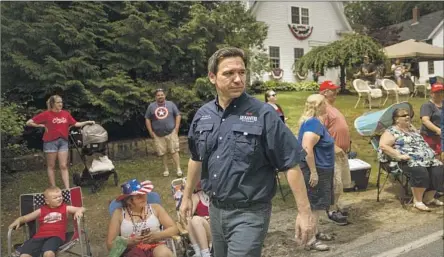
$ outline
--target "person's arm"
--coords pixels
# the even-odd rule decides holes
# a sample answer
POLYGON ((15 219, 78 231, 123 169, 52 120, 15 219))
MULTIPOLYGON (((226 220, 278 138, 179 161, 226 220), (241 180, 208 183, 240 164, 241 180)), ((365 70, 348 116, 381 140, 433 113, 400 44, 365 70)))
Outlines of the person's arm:
POLYGON ((177 115, 175 118, 175 129, 176 133, 179 133, 179 129, 181 121, 181 115, 177 115))
POLYGON ((379 146, 383 153, 394 159, 399 160, 407 160, 411 158, 407 155, 403 155, 397 150, 392 147, 393 146, 395 142, 395 138, 394 137, 390 132, 386 131, 382 134, 382 135, 380 139, 379 146))
MULTIPOLYGON (((194 188, 201 176, 202 162, 196 161, 191 158, 188 163, 188 167, 187 182, 185 186, 183 198, 183 200, 185 199, 189 200, 192 205, 192 196, 194 188)), ((191 207, 188 211, 190 212, 188 213, 184 213, 186 217, 191 217, 193 213, 191 211, 194 209, 191 207)))
POLYGON ((149 118, 145 118, 145 124, 150 136, 153 138, 156 136, 152 128, 152 124, 150 119, 149 118))
POLYGON ((33 212, 23 216, 18 217, 14 222, 10 224, 8 228, 11 229, 17 229, 21 226, 20 225, 36 219, 40 216, 41 212, 41 209, 38 209, 33 212))
POLYGON ((72 126, 77 127, 82 127, 86 125, 92 125, 96 123, 93 121, 85 121, 83 122, 78 122, 74 123, 74 125, 72 126))
POLYGON ((441 135, 442 132, 440 127, 438 127, 430 121, 430 117, 428 116, 424 116, 420 118, 425 127, 434 132, 438 135, 441 135))
POLYGON ((34 127, 39 128, 39 127, 44 128, 46 128, 45 124, 41 123, 41 124, 36 123, 33 119, 29 119, 26 123, 26 126, 34 127))
POLYGON ((164 230, 157 232, 151 232, 146 235, 143 240, 149 243, 157 242, 167 238, 171 238, 171 237, 179 234, 179 231, 174 221, 162 206, 158 204, 153 204, 150 206, 152 206, 159 220, 161 225, 163 226, 164 230))
POLYGON ((35 127, 40 128, 38 127, 42 127, 46 129, 45 123, 47 119, 47 112, 42 112, 38 114, 37 115, 30 119, 26 122, 26 126, 35 127))
POLYGON ((69 214, 73 214, 75 219, 77 219, 83 216, 84 211, 85 213, 85 208, 83 207, 76 207, 69 205, 67 207, 67 211, 69 214))

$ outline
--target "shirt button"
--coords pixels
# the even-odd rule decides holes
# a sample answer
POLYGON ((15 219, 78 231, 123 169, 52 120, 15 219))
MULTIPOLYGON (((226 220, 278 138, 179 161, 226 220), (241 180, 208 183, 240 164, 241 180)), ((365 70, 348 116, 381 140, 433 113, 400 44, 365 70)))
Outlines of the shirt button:
POLYGON ((214 193, 213 191, 213 195, 216 195, 215 191, 214 193))
POLYGON ((222 137, 219 137, 219 140, 222 140, 222 137))
POLYGON ((234 105, 234 109, 235 108, 238 106, 234 105))
POLYGON ((222 122, 226 120, 224 119, 222 119, 222 122))
POLYGON ((215 157, 218 159, 219 157, 220 156, 215 157))
POLYGON ((217 176, 215 173, 214 175, 215 179, 217 176))

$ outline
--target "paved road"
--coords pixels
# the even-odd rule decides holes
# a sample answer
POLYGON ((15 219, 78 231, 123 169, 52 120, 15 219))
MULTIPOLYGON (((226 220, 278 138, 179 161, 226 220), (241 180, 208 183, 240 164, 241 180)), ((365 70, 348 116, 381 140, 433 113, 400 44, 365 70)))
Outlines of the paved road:
POLYGON ((442 237, 444 234, 443 219, 439 219, 420 226, 407 228, 404 230, 396 232, 384 231, 379 230, 361 237, 354 241, 347 244, 339 245, 334 245, 332 250, 326 253, 316 253, 311 256, 334 256, 351 257, 355 256, 360 257, 394 257, 398 256, 407 257, 440 257, 444 256, 444 241, 442 237))

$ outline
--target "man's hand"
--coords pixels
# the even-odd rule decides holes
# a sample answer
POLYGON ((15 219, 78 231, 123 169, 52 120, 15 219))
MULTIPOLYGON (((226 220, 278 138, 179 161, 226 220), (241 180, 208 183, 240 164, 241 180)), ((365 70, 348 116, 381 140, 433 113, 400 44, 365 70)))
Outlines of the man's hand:
POLYGON ((311 187, 315 187, 318 183, 319 179, 317 172, 318 171, 314 171, 310 172, 310 178, 309 183, 311 187))
POLYGON ((188 220, 192 218, 192 213, 193 205, 191 197, 187 197, 186 199, 185 195, 182 199, 182 202, 180 208, 180 215, 181 220, 185 222, 186 226, 188 224, 188 220))
POLYGON ((307 212, 309 213, 298 213, 295 224, 295 238, 297 245, 304 246, 315 236, 316 226, 316 222, 315 218, 311 212, 307 212))
POLYGON ((436 133, 438 136, 441 136, 442 130, 440 129, 438 129, 436 133))

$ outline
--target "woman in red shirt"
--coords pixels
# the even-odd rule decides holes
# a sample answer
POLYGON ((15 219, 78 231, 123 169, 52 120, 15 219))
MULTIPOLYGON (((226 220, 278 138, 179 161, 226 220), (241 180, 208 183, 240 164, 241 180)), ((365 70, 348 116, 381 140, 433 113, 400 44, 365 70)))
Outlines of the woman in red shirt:
POLYGON ((209 199, 208 195, 204 193, 199 182, 197 186, 195 191, 192 196, 193 206, 194 210, 192 219, 188 223, 188 227, 189 237, 193 248, 195 253, 192 257, 210 257, 210 251, 209 247, 211 240, 212 242, 209 220, 209 199))
POLYGON ((68 134, 70 126, 81 127, 90 124, 94 124, 94 121, 77 122, 68 111, 62 110, 63 105, 62 98, 57 95, 52 95, 47 101, 48 110, 41 113, 26 122, 26 126, 37 127, 42 127, 46 129, 43 138, 44 143, 43 145, 43 149, 46 154, 48 175, 51 186, 55 186, 55 177, 54 173, 56 160, 58 159, 62 178, 65 188, 69 188, 69 176, 67 163, 68 161, 68 134))

